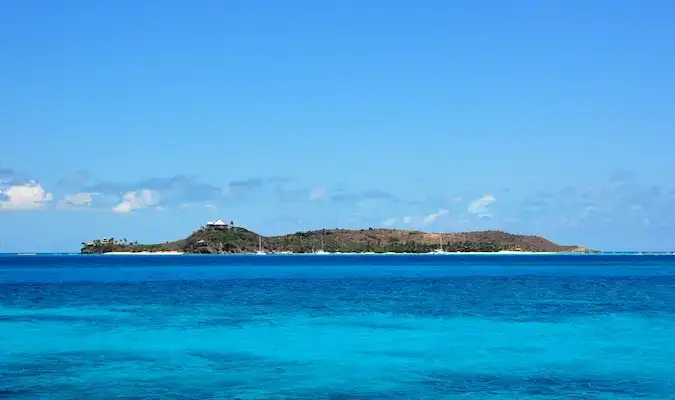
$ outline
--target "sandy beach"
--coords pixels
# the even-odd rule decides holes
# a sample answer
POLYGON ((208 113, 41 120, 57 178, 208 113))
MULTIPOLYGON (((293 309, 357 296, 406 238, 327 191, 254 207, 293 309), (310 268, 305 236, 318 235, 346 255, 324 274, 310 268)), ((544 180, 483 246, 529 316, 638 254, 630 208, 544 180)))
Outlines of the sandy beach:
MULTIPOLYGON (((267 253, 270 255, 306 255, 310 256, 323 255, 427 255, 450 256, 490 255, 547 255, 566 254, 568 253, 550 252, 536 252, 514 251, 501 251, 497 252, 444 252, 422 253, 396 253, 392 252, 384 253, 374 253, 370 252, 366 253, 346 253, 334 252, 314 253, 293 253, 289 252, 267 253)), ((140 252, 111 252, 103 253, 101 254, 114 255, 181 255, 185 254, 184 252, 174 251, 168 251, 154 252, 142 251, 140 252)), ((255 254, 253 253, 242 253, 242 255, 251 254, 255 254)))
POLYGON ((103 253, 101 254, 114 255, 181 255, 185 253, 176 251, 172 251, 152 252, 142 251, 140 252, 111 252, 103 253))

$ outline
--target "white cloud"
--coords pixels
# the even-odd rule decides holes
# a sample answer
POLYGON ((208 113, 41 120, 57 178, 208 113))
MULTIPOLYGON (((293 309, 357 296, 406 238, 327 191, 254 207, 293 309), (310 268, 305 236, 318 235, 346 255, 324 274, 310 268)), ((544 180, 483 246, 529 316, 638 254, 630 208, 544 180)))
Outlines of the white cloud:
POLYGON ((390 218, 386 220, 381 224, 384 226, 389 227, 395 224, 396 220, 395 218, 390 218))
POLYGON ((76 207, 84 206, 89 207, 92 205, 94 196, 98 196, 98 193, 88 192, 78 193, 69 195, 65 195, 56 205, 61 208, 76 207))
POLYGON ((4 187, 0 187, 0 210, 31 210, 43 208, 47 202, 52 201, 52 194, 45 191, 43 187, 38 183, 34 181, 30 181, 24 184, 17 184, 4 187))
POLYGON ((160 197, 156 191, 145 189, 140 189, 142 190, 126 192, 123 197, 123 200, 111 209, 115 212, 122 213, 127 213, 133 210, 146 208, 157 205, 160 197))
POLYGON ((309 200, 313 200, 320 199, 326 196, 327 192, 326 189, 322 188, 316 188, 312 190, 311 190, 309 194, 309 200))
POLYGON ((468 209, 468 213, 481 217, 491 217, 488 207, 495 202, 496 202, 496 198, 490 194, 486 194, 486 195, 474 200, 469 204, 468 209))
POLYGON ((427 225, 432 223, 434 222, 440 217, 449 213, 449 210, 445 209, 441 209, 436 213, 434 213, 430 214, 423 218, 422 223, 423 221, 423 225, 427 225))
POLYGON ((403 224, 411 226, 417 228, 421 228, 425 226, 433 223, 443 216, 449 214, 449 210, 445 209, 439 209, 437 212, 429 214, 424 217, 418 217, 406 216, 402 218, 403 224))

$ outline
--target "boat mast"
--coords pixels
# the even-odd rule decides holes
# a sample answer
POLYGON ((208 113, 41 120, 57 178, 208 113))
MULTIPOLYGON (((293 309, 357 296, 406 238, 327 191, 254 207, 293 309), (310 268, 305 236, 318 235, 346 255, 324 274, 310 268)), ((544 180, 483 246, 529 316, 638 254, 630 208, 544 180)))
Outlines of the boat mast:
POLYGON ((259 234, 259 251, 262 252, 262 238, 259 234))
POLYGON ((440 249, 441 253, 443 251, 443 247, 442 234, 439 234, 440 249))

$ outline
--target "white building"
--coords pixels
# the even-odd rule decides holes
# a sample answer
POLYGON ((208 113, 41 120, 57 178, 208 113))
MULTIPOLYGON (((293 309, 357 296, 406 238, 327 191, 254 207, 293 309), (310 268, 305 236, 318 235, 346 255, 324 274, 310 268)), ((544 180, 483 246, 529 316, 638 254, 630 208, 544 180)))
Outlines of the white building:
POLYGON ((215 220, 217 221, 207 222, 207 227, 216 228, 224 228, 228 226, 226 223, 221 220, 215 220))

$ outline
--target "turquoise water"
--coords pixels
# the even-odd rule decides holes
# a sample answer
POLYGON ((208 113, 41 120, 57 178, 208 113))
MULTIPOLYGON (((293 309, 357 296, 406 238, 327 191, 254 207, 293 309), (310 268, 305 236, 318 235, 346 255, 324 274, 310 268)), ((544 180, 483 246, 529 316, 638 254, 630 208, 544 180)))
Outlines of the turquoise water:
POLYGON ((439 256, 0 256, 0 398, 23 399, 548 399, 672 399, 675 386, 675 256, 439 256))

